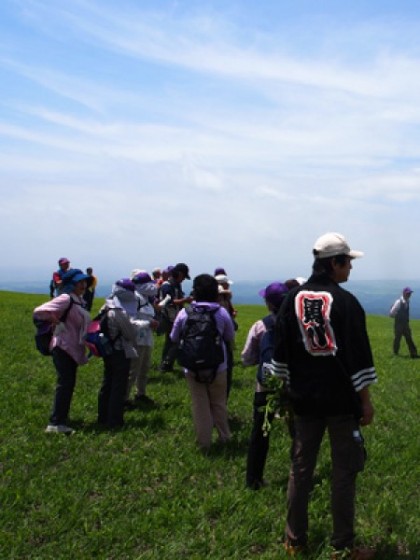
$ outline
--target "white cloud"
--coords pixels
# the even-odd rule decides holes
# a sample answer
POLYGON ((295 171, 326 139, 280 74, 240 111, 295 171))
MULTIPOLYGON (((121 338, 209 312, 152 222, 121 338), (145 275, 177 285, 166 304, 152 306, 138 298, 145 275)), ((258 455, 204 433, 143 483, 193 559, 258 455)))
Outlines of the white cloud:
MULTIPOLYGON (((264 26, 239 27, 227 12, 206 13, 204 7, 181 11, 176 4, 139 10, 137 3, 126 0, 116 8, 114 2, 55 2, 38 0, 14 5, 15 24, 22 33, 7 33, 7 57, 0 62, 8 78, 0 105, 0 191, 2 195, 0 234, 5 237, 13 227, 15 243, 4 250, 7 259, 47 265, 66 252, 85 262, 93 255, 103 270, 112 263, 120 272, 138 265, 146 268, 179 260, 189 261, 198 270, 226 263, 236 277, 243 278, 250 272, 261 279, 276 271, 307 275, 312 241, 326 230, 340 230, 370 255, 359 269, 363 275, 386 274, 384 244, 404 252, 415 251, 420 239, 412 218, 419 209, 420 106, 419 35, 412 32, 417 22, 410 22, 410 49, 386 20, 339 25, 339 33, 323 21, 313 51, 307 47, 317 34, 305 35, 303 21, 266 21, 264 26), (412 242, 400 244, 401 235, 409 226, 412 242), (137 262, 139 244, 144 262, 137 262)), ((398 271, 412 273, 412 266, 401 264, 398 271)), ((420 276, 420 265, 414 265, 415 273, 420 276)), ((399 31, 409 24, 399 21, 399 31)))

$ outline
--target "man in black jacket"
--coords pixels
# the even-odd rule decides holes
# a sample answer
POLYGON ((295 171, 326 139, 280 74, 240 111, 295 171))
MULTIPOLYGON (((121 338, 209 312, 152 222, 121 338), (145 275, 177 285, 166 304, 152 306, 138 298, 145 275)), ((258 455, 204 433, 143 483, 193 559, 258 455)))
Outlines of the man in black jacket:
POLYGON ((292 449, 292 464, 289 478, 285 549, 291 556, 307 545, 309 495, 313 485, 312 480, 318 453, 325 431, 329 433, 332 461, 332 503, 333 533, 331 542, 335 552, 333 557, 368 560, 374 557, 374 550, 354 547, 354 508, 356 475, 364 469, 365 453, 360 427, 372 423, 374 413, 369 394, 369 385, 377 381, 370 345, 366 329, 364 310, 354 296, 338 285, 348 280, 354 258, 361 257, 363 253, 351 250, 343 236, 337 233, 326 233, 315 242, 313 272, 307 282, 291 291, 286 297, 277 318, 275 345, 271 372, 283 378, 289 390, 295 417, 295 436, 292 449))

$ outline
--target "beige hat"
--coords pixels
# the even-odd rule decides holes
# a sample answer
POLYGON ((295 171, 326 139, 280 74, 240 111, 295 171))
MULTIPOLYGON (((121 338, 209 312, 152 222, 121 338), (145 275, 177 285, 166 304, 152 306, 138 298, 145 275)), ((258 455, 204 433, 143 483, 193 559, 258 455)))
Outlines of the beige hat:
POLYGON ((360 251, 351 250, 346 240, 342 234, 333 232, 331 232, 323 235, 316 240, 313 249, 313 253, 316 258, 319 259, 327 258, 340 255, 342 254, 354 258, 362 257, 364 253, 360 251))

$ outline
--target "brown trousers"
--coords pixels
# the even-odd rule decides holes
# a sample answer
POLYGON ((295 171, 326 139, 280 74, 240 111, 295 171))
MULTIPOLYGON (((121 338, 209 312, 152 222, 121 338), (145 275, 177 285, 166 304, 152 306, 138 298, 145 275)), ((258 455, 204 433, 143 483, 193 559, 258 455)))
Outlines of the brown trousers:
POLYGON ((305 545, 307 540, 308 524, 308 509, 309 495, 313 488, 313 475, 319 450, 325 430, 328 430, 331 449, 332 469, 331 492, 331 501, 333 524, 333 531, 331 543, 338 550, 348 547, 352 547, 354 539, 355 493, 357 473, 363 470, 365 459, 365 451, 362 438, 355 437, 359 431, 359 426, 354 417, 350 415, 320 418, 308 417, 295 417, 295 428, 296 432, 292 447, 292 463, 289 477, 288 490, 288 506, 286 528, 286 538, 292 545, 305 545))

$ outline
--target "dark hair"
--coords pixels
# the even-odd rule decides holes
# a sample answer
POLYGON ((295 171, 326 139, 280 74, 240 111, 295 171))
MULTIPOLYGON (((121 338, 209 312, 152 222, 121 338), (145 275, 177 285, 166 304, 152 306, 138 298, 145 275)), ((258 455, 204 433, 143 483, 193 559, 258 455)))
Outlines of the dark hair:
POLYGON ((195 301, 217 302, 218 298, 218 284, 215 278, 209 274, 200 274, 194 278, 192 290, 195 301))
POLYGON ((300 286, 299 282, 296 279, 292 278, 294 279, 289 279, 284 282, 284 283, 290 291, 293 288, 300 286))
POLYGON ((334 256, 320 259, 315 258, 312 268, 313 274, 317 275, 326 273, 329 276, 333 274, 333 270, 332 263, 333 259, 341 267, 345 265, 350 257, 344 254, 334 256))

